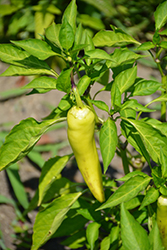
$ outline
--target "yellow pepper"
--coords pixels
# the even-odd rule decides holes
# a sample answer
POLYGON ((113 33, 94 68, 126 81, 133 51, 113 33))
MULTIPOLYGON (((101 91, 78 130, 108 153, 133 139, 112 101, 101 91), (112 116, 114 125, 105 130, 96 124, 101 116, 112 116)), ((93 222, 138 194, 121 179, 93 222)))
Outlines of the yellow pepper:
POLYGON ((91 111, 89 107, 85 105, 80 105, 82 107, 74 106, 69 110, 67 115, 68 131, 68 138, 76 159, 78 166, 83 177, 87 185, 94 196, 99 202, 103 202, 105 200, 103 188, 102 183, 102 175, 101 168, 96 147, 94 136, 95 120, 95 114, 91 111))
POLYGON ((163 245, 165 248, 167 250, 167 197, 163 196, 161 196, 158 198, 157 205, 157 222, 159 229, 163 245))

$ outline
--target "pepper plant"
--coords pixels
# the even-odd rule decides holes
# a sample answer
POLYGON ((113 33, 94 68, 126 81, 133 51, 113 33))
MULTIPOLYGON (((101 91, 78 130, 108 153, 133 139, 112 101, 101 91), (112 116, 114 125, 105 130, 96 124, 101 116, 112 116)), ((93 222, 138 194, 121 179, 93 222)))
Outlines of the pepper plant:
MULTIPOLYGON (((44 163, 39 181, 39 185, 35 195, 24 212, 24 217, 30 211, 38 207, 38 213, 34 224, 32 250, 37 250, 50 239, 64 236, 62 244, 73 249, 84 247, 91 250, 96 249, 104 250, 113 249, 140 249, 144 250, 157 249, 167 249, 166 240, 167 235, 162 232, 161 219, 156 216, 158 197, 166 198, 167 194, 166 180, 167 176, 167 126, 166 119, 167 79, 165 73, 166 67, 167 31, 165 27, 167 20, 167 0, 158 6, 154 14, 155 24, 155 31, 150 41, 141 43, 122 30, 111 25, 110 30, 101 30, 92 37, 80 24, 76 25, 77 6, 76 1, 72 0, 64 12, 61 24, 52 23, 45 31, 45 35, 41 35, 41 39, 30 39, 19 41, 13 41, 9 44, 0 44, 0 60, 11 65, 1 76, 34 75, 34 79, 25 86, 26 89, 33 89, 31 93, 41 94, 53 90, 64 92, 64 95, 59 104, 49 115, 40 122, 30 117, 22 121, 14 127, 6 137, 5 141, 0 150, 0 169, 4 170, 24 157, 30 152, 43 134, 53 125, 67 120, 67 116, 74 105, 78 113, 84 108, 93 114, 93 122, 89 124, 90 120, 87 115, 78 119, 86 119, 84 124, 77 124, 77 116, 68 120, 69 132, 69 139, 79 166, 87 184, 97 172, 102 175, 103 188, 100 181, 95 187, 93 180, 88 186, 93 185, 92 189, 87 188, 86 184, 76 183, 70 181, 61 175, 62 170, 71 159, 74 153, 62 156, 56 155, 44 163), (96 166, 94 157, 90 155, 90 160, 89 175, 84 175, 87 168, 87 160, 84 166, 84 158, 87 148, 83 146, 83 139, 91 137, 87 146, 91 146, 94 139, 91 135, 95 128, 99 133, 100 152, 103 160, 103 176, 96 166), (138 59, 147 60, 148 56, 155 63, 160 74, 161 80, 147 80, 137 76, 138 59), (115 154, 121 157, 125 176, 119 179, 113 180, 107 177, 106 172, 115 154), (64 62, 64 69, 59 73, 48 65, 46 60, 51 57, 60 57, 64 62), (103 91, 111 93, 111 105, 109 106, 102 100, 98 100, 98 94, 103 91), (149 114, 156 111, 158 103, 161 103, 161 119, 150 118, 149 114), (152 100, 144 106, 138 100, 139 96, 152 96, 152 100), (93 195, 98 188, 106 194, 98 201, 93 195), (92 97, 90 91, 98 82, 102 88, 92 97), (96 110, 101 109, 107 118, 98 117, 96 110), (149 165, 150 175, 143 171, 143 165, 149 165), (129 144, 133 147, 135 154, 128 149, 129 144), (83 134, 86 126, 91 130, 83 134), (149 115, 143 118, 142 113, 149 115), (112 78, 111 82, 109 76, 112 72, 112 78), (120 132, 116 129, 120 126, 120 132), (77 129, 77 137, 74 130, 77 129)), ((162 204, 157 207, 159 215, 162 204)), ((162 219, 167 219, 167 213, 162 219)))

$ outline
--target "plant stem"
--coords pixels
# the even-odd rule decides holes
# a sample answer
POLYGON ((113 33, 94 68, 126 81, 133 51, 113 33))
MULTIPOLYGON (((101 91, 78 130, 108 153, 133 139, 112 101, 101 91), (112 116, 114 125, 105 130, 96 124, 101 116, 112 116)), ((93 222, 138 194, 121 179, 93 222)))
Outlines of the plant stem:
POLYGON ((86 99, 86 101, 88 105, 91 109, 95 115, 95 122, 97 123, 101 122, 101 121, 97 115, 94 108, 92 104, 89 100, 90 99, 90 95, 88 95, 86 99))
POLYGON ((125 175, 129 173, 130 172, 129 167, 128 161, 126 153, 126 149, 122 149, 121 147, 121 156, 124 170, 125 175))
POLYGON ((84 104, 83 104, 81 99, 79 93, 78 89, 76 85, 75 86, 73 82, 73 84, 72 89, 75 96, 76 101, 77 105, 77 107, 81 108, 81 110, 84 106, 84 104))
POLYGON ((124 144, 120 139, 119 142, 120 156, 121 157, 123 165, 125 175, 129 173, 130 172, 128 159, 127 156, 127 148, 126 150, 127 144, 127 140, 124 144))
POLYGON ((167 102, 163 101, 161 103, 161 121, 164 122, 166 121, 166 103, 167 102))

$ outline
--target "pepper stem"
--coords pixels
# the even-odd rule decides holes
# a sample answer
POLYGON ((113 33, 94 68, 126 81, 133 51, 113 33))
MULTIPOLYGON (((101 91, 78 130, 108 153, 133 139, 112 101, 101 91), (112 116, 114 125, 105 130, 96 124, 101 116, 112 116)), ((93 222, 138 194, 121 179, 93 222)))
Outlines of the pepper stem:
POLYGON ((84 104, 83 104, 80 96, 79 93, 77 86, 73 86, 73 88, 72 89, 75 96, 76 101, 77 105, 77 107, 81 108, 81 110, 84 106, 84 104))

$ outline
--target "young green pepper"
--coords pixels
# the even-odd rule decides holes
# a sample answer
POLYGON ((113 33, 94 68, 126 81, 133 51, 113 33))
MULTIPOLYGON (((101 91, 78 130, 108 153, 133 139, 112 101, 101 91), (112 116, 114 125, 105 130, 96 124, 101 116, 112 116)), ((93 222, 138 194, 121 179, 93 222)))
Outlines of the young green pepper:
POLYGON ((69 141, 75 156, 78 166, 84 179, 90 190, 94 196, 99 202, 103 202, 105 198, 104 197, 104 193, 102 183, 102 175, 101 168, 96 147, 94 136, 95 120, 95 115, 88 106, 83 105, 83 103, 79 106, 74 106, 68 111, 67 118, 68 128, 67 132, 69 141))
POLYGON ((165 248, 166 250, 167 248, 167 197, 166 197, 162 195, 162 196, 159 197, 157 203, 157 222, 159 229, 163 245, 165 248))

